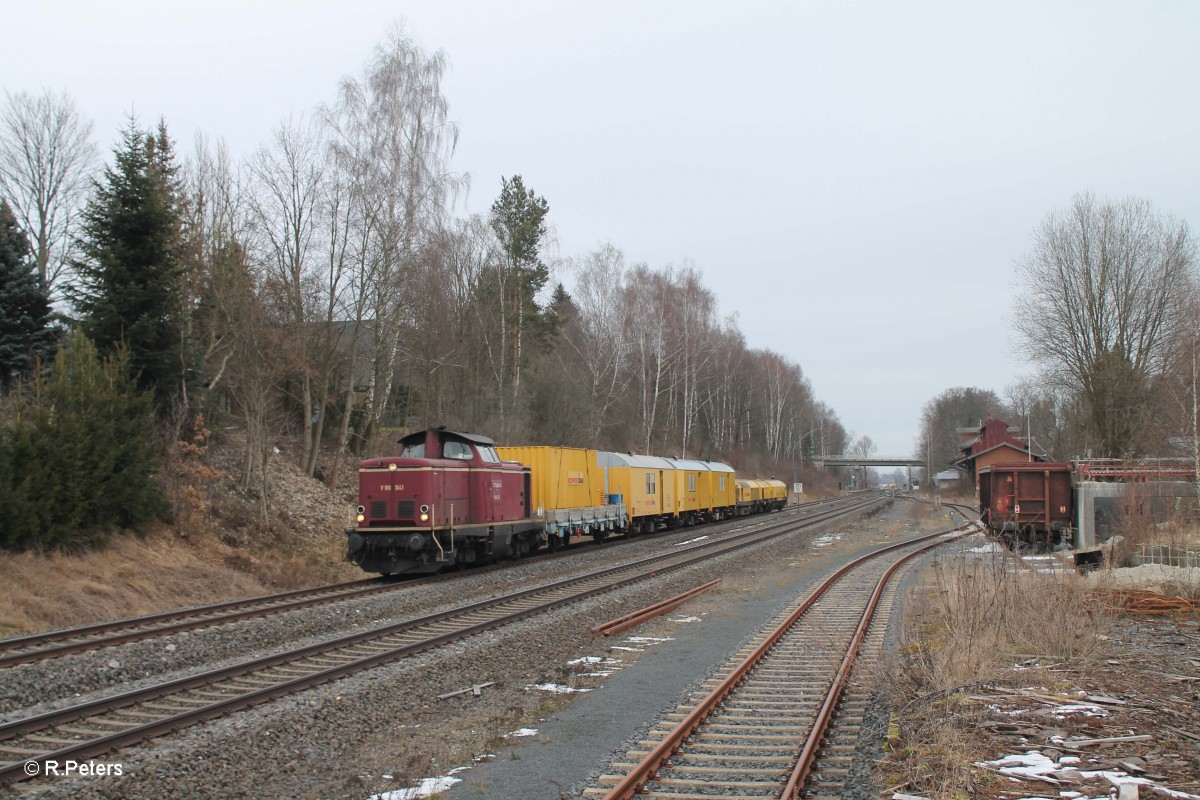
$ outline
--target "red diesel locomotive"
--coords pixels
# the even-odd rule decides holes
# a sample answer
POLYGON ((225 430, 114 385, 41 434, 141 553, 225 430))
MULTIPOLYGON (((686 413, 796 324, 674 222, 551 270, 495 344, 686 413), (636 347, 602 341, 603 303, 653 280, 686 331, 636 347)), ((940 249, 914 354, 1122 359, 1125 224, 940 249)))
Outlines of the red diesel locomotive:
POLYGON ((542 521, 530 517, 530 469, 518 463, 501 461, 492 438, 438 428, 413 433, 400 439, 400 455, 362 461, 359 472, 360 485, 357 527, 348 531, 348 559, 369 572, 386 574, 435 572, 451 565, 517 557, 538 549, 546 540, 542 521))

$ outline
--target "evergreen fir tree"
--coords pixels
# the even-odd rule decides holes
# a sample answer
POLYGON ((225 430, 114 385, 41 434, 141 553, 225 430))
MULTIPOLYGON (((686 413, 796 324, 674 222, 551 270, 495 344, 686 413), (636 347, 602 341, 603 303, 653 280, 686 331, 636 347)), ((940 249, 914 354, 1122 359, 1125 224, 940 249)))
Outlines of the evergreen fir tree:
POLYGON ((0 547, 17 550, 75 550, 100 544, 116 529, 133 527, 164 514, 167 507, 156 479, 162 452, 155 434, 151 395, 137 389, 130 376, 124 347, 103 361, 86 337, 74 331, 59 349, 50 378, 35 377, 30 396, 14 400, 14 413, 0 424, 0 496, 6 523, 0 527, 0 547))
POLYGON ((82 257, 75 265, 81 280, 71 299, 82 316, 83 329, 102 352, 111 353, 121 344, 128 348, 130 365, 141 387, 155 391, 161 407, 179 388, 183 376, 179 295, 181 223, 173 148, 162 123, 156 134, 142 132, 132 119, 123 134, 123 143, 115 152, 115 167, 107 168, 83 216, 82 257))
POLYGON ((49 327, 50 309, 48 298, 40 288, 35 261, 31 258, 29 244, 7 202, 0 200, 0 386, 7 387, 22 375, 28 373, 38 358, 47 356, 53 343, 53 330, 49 327))

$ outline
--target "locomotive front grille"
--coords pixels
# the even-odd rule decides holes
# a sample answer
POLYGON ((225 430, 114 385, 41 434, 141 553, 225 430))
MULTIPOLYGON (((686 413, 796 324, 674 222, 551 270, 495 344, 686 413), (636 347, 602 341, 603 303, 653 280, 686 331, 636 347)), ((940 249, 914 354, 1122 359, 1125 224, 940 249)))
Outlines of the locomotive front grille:
POLYGON ((415 516, 416 500, 399 500, 397 504, 397 519, 410 519, 415 516))
POLYGON ((372 519, 382 519, 386 517, 386 502, 382 500, 373 500, 370 504, 370 514, 372 519))

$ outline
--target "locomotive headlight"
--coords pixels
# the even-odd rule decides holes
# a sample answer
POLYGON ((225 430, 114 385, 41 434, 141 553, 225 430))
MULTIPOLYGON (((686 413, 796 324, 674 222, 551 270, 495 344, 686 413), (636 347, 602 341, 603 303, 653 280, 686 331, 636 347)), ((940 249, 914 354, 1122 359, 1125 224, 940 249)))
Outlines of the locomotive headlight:
POLYGON ((422 513, 420 516, 420 521, 425 522, 429 521, 429 515, 426 513, 422 513))
POLYGON ((356 522, 359 523, 363 523, 365 520, 365 515, 361 513, 360 513, 356 515, 356 522))
POLYGON ((394 471, 397 469, 397 465, 393 462, 394 463, 389 463, 388 467, 389 471, 394 471))

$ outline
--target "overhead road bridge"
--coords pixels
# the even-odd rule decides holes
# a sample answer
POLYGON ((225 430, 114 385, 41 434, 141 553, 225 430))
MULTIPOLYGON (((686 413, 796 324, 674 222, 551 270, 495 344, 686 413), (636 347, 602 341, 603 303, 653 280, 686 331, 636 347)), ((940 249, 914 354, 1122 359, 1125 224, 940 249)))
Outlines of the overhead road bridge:
POLYGON ((866 458, 842 455, 838 456, 821 455, 813 458, 813 465, 819 468, 842 467, 849 467, 854 475, 852 488, 858 486, 859 477, 856 470, 862 470, 861 477, 861 486, 866 486, 867 469, 871 467, 906 467, 906 488, 912 487, 912 467, 925 467, 925 460, 905 457, 891 458, 866 458))
POLYGON ((922 459, 902 457, 894 458, 866 458, 847 456, 815 456, 812 463, 819 468, 834 467, 886 467, 890 466, 921 467, 927 463, 922 459))

